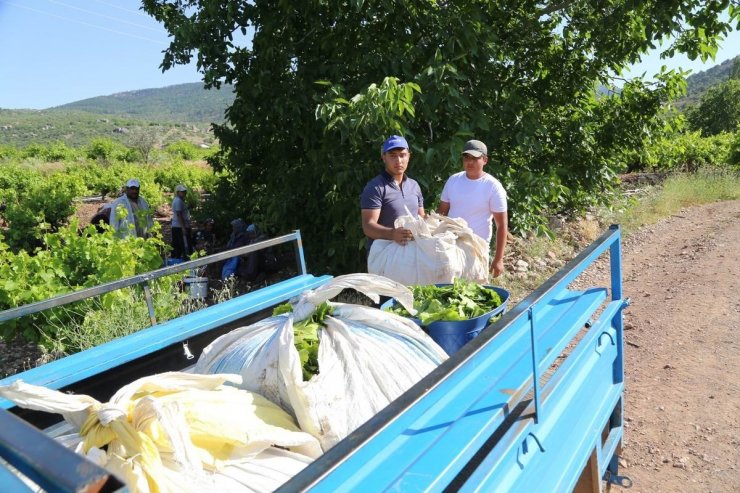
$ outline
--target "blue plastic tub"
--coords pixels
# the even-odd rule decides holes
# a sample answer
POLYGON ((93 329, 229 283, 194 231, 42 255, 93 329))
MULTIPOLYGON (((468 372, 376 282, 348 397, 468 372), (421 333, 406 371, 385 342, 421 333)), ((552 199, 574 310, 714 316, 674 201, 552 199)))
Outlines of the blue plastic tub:
POLYGON ((165 266, 170 266, 182 263, 183 261, 182 259, 178 258, 168 258, 166 261, 165 266))
MULTIPOLYGON (((431 338, 451 356, 480 333, 483 329, 489 325, 489 320, 496 315, 503 314, 506 309, 510 294, 507 290, 499 287, 488 285, 484 285, 485 288, 492 289, 498 293, 502 300, 502 304, 495 309, 478 317, 472 319, 461 321, 441 321, 433 322, 427 326, 423 326, 419 319, 411 317, 413 321, 429 334, 431 338)), ((438 287, 446 286, 450 284, 437 284, 438 287)), ((391 300, 389 303, 395 304, 395 300, 391 300)))

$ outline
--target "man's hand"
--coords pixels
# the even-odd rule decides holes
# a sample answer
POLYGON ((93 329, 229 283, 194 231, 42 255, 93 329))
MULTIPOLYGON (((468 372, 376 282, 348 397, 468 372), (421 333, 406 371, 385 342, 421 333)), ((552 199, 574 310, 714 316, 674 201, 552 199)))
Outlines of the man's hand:
POLYGON ((392 231, 392 240, 402 245, 406 245, 408 242, 413 240, 413 236, 411 230, 403 228, 394 228, 392 231))
POLYGON ((503 259, 499 260, 491 263, 490 268, 490 272, 493 276, 495 279, 495 277, 499 277, 504 271, 504 266, 503 259))

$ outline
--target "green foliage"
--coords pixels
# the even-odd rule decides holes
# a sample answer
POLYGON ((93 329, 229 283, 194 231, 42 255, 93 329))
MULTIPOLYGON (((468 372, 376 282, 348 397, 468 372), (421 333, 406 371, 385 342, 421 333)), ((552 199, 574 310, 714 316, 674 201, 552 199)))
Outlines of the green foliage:
POLYGON ((115 161, 123 160, 129 154, 130 150, 124 145, 110 138, 99 137, 92 140, 86 147, 86 157, 89 159, 96 160, 103 163, 111 163, 115 161))
POLYGON ((21 180, 29 180, 24 183, 15 182, 18 188, 7 190, 6 203, 7 208, 3 215, 9 226, 7 237, 9 244, 15 248, 22 248, 30 250, 37 245, 44 230, 56 231, 74 213, 75 207, 73 200, 81 195, 85 189, 84 183, 77 177, 61 173, 43 177, 36 173, 28 173, 21 180))
POLYGON ((154 179, 166 190, 173 192, 177 184, 185 184, 190 193, 194 189, 210 190, 215 186, 216 178, 211 168, 205 166, 201 166, 190 164, 186 164, 179 160, 175 160, 171 164, 164 166, 159 166, 154 169, 154 179))
POLYGON ((357 200, 365 182, 381 169, 377 148, 386 136, 400 128, 409 139, 413 153, 408 174, 420 182, 428 204, 436 201, 446 177, 460 169, 459 153, 464 141, 474 136, 486 142, 492 152, 488 171, 502 179, 511 196, 511 226, 518 231, 540 226, 547 212, 581 208, 604 200, 627 156, 661 125, 654 120, 663 103, 680 91, 681 74, 665 73, 655 87, 635 81, 621 95, 595 99, 594 88, 670 35, 677 37, 665 53, 682 52, 694 57, 712 57, 718 37, 728 32, 738 13, 732 10, 728 23, 721 20, 727 1, 610 2, 606 11, 601 2, 519 3, 467 1, 445 2, 306 2, 257 3, 207 0, 179 3, 162 0, 144 0, 144 9, 162 23, 174 38, 163 59, 163 68, 190 61, 196 52, 207 87, 234 83, 236 98, 227 112, 227 124, 213 127, 223 149, 213 162, 217 169, 228 169, 237 188, 231 208, 260 217, 268 229, 278 232, 298 228, 303 231, 309 258, 319 270, 352 271, 364 268, 363 242, 357 200), (247 32, 247 27, 255 31, 251 43, 224 33, 247 32), (545 182, 547 186, 531 189, 528 185, 545 182), (558 207, 544 212, 537 207, 558 207))
POLYGON ((736 167, 740 167, 740 125, 735 133, 733 141, 732 141, 728 159, 728 163, 736 167))
MULTIPOLYGON (((7 309, 50 298, 54 296, 149 271, 160 266, 164 245, 160 237, 156 235, 146 240, 132 237, 121 240, 110 230, 100 234, 91 226, 79 233, 76 220, 68 226, 60 228, 59 232, 43 234, 42 246, 31 254, 23 250, 13 253, 5 243, 0 242, 0 293, 0 309, 7 309)), ((11 340, 19 333, 28 340, 36 342, 54 339, 54 333, 41 334, 69 321, 70 311, 52 309, 39 316, 31 316, 4 323, 0 327, 3 337, 11 340)), ((120 290, 105 295, 102 302, 104 306, 109 306, 128 295, 120 290)))
POLYGON ((0 161, 8 161, 13 159, 17 159, 21 154, 15 146, 7 145, 0 145, 0 161))
POLYGON ((701 131, 702 135, 707 136, 715 135, 724 132, 732 132, 740 123, 740 79, 732 79, 712 87, 704 95, 701 99, 701 103, 687 112, 687 118, 692 128, 701 131))
MULTIPOLYGON (((60 351, 69 354, 88 349, 135 332, 151 324, 145 296, 140 288, 130 288, 122 290, 112 301, 104 304, 95 299, 73 305, 59 311, 65 313, 67 319, 62 323, 47 321, 46 331, 42 331, 42 345, 48 349, 60 351)), ((172 276, 152 282, 151 293, 156 319, 160 323, 170 320, 185 313, 188 306, 187 293, 181 291, 178 284, 182 276, 172 276)))
POLYGON ((710 88, 731 78, 737 78, 732 74, 736 66, 740 67, 740 56, 736 56, 735 58, 727 60, 706 70, 691 75, 686 78, 687 86, 687 91, 686 95, 676 100, 675 105, 677 108, 681 109, 698 104, 701 98, 706 92, 710 88))
MULTIPOLYGON (((327 302, 323 302, 309 317, 302 321, 294 322, 293 326, 294 334, 294 344, 299 355, 302 368, 303 380, 308 381, 315 375, 319 374, 318 354, 319 348, 319 330, 325 325, 324 318, 333 313, 333 308, 327 302)), ((273 316, 289 313, 293 310, 291 304, 284 304, 277 307, 273 310, 273 316)))
POLYGON ((679 171, 694 172, 703 167, 712 166, 725 166, 731 163, 730 155, 732 142, 738 138, 734 133, 723 133, 707 137, 702 137, 699 131, 694 132, 678 133, 669 134, 658 139, 651 145, 647 147, 643 153, 639 169, 657 171, 679 171))
MULTIPOLYGON (((10 145, 21 148, 34 144, 47 146, 55 142, 64 142, 67 146, 77 149, 85 146, 94 138, 103 137, 112 139, 120 143, 125 143, 129 135, 139 129, 149 130, 152 122, 147 120, 147 114, 136 117, 129 117, 122 115, 104 115, 60 108, 47 110, 10 110, 0 109, 0 145, 10 145)), ((158 133, 163 144, 180 140, 211 143, 214 137, 208 131, 211 120, 188 120, 192 123, 176 123, 174 115, 167 116, 163 114, 163 119, 154 125, 160 128, 158 133)), ((196 100, 186 100, 180 104, 197 104, 196 100)), ((224 105, 217 106, 217 111, 223 112, 224 105)))
POLYGON ((165 147, 165 152, 174 157, 189 161, 205 159, 214 153, 214 149, 209 148, 202 148, 188 141, 178 141, 170 144, 165 147))
MULTIPOLYGON (((500 306, 504 302, 496 291, 462 279, 455 279, 453 283, 445 286, 425 285, 413 286, 414 307, 417 311, 416 316, 424 326, 437 321, 461 321, 480 317, 500 306)), ((411 316, 409 312, 398 303, 388 310, 403 316, 411 316)))

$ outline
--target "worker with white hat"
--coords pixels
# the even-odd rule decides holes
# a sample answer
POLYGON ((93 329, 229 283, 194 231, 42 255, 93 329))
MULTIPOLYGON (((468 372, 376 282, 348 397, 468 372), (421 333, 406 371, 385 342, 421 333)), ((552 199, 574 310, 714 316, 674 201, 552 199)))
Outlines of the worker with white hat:
POLYGON ((193 251, 191 221, 188 206, 185 200, 187 193, 187 187, 182 184, 178 184, 175 188, 174 199, 173 197, 172 208, 171 232, 172 258, 178 258, 187 259, 193 251))
POLYGON ((145 199, 139 195, 140 187, 139 179, 133 178, 126 182, 125 194, 124 194, 111 203, 111 211, 110 224, 113 228, 121 237, 134 236, 145 238, 153 225, 153 221, 149 205, 145 199))

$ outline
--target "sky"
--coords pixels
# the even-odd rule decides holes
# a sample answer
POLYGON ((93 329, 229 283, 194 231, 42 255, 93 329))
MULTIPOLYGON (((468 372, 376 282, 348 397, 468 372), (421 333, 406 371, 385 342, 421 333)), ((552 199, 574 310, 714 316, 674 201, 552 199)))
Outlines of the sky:
MULTIPOLYGON (((161 25, 140 10, 140 0, 0 0, 0 108, 44 109, 88 98, 132 90, 161 87, 202 80, 194 64, 175 67, 163 73, 159 67, 165 50, 169 44, 169 37, 161 25)), ((690 61, 684 56, 662 61, 656 52, 648 55, 628 72, 628 77, 644 73, 649 77, 658 72, 663 64, 671 68, 681 67, 699 72, 740 54, 740 32, 735 31, 723 43, 713 62, 690 61)))
POLYGON ((88 98, 132 90, 162 87, 177 84, 202 81, 194 62, 186 66, 177 66, 163 73, 159 67, 170 41, 167 32, 159 23, 139 9, 141 2, 137 0, 0 0, 0 108, 20 108, 43 109, 88 98))

